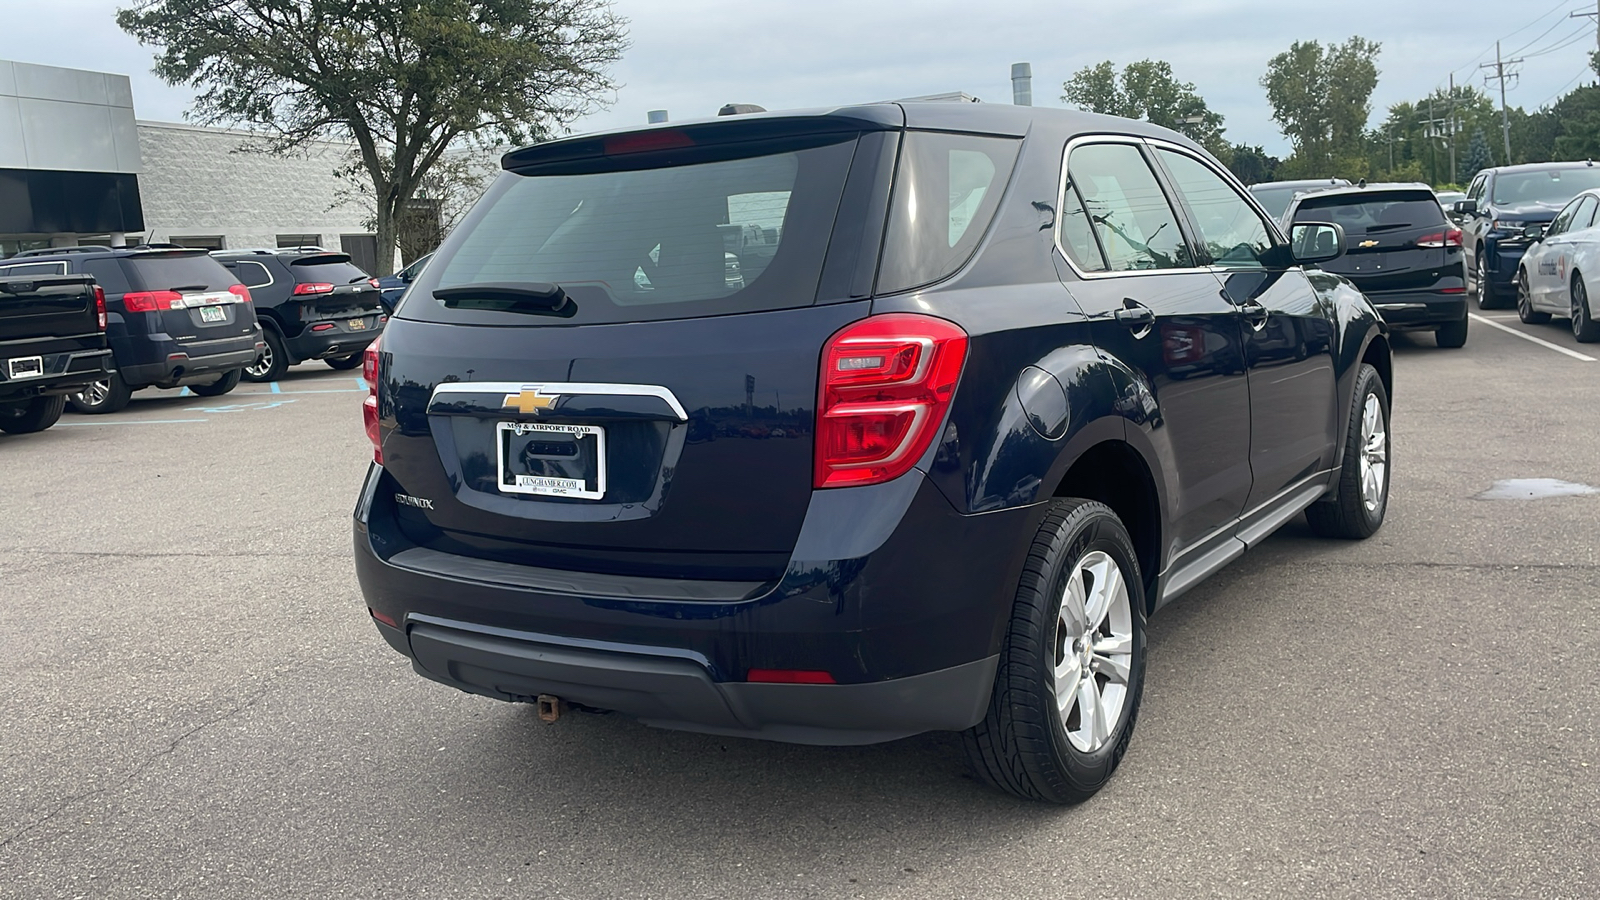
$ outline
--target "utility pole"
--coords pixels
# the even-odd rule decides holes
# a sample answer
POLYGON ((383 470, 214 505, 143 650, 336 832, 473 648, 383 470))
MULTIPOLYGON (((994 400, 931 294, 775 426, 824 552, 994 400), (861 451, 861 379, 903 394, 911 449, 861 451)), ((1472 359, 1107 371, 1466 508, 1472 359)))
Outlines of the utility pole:
POLYGON ((1597 48, 1600 48, 1600 0, 1597 0, 1595 12, 1574 12, 1570 14, 1569 18, 1592 18, 1596 19, 1597 25, 1597 48))
POLYGON ((1437 177, 1437 164, 1435 141, 1438 129, 1438 121, 1434 115, 1433 97, 1430 93, 1428 100, 1428 114, 1429 118, 1428 135, 1430 183, 1435 185, 1440 183, 1437 177))
MULTIPOLYGON (((1451 102, 1449 115, 1449 132, 1450 168, 1448 183, 1455 183, 1459 177, 1458 173, 1456 153, 1456 97, 1453 72, 1449 78, 1449 86, 1451 102)), ((1596 6, 1600 6, 1599 1, 1596 6)))
MULTIPOLYGON (((1522 58, 1507 60, 1502 57, 1501 44, 1497 40, 1496 47, 1496 62, 1492 64, 1487 63, 1480 65, 1480 69, 1494 69, 1494 74, 1485 74, 1485 82, 1494 80, 1498 82, 1501 97, 1502 113, 1502 121, 1505 155, 1502 165, 1511 165, 1511 148, 1509 132, 1509 121, 1506 95, 1508 79, 1518 78, 1518 73, 1514 72, 1508 74, 1505 68, 1525 62, 1522 58)), ((1597 4, 1597 15, 1600 15, 1600 4, 1597 4)))

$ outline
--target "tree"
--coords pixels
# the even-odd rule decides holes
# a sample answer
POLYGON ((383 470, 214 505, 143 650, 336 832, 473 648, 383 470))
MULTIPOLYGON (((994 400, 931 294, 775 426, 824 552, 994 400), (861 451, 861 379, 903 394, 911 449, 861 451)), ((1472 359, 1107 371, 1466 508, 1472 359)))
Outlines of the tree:
POLYGON ((1107 61, 1080 70, 1063 85, 1063 100, 1087 111, 1144 120, 1182 133, 1221 157, 1229 147, 1223 137, 1224 116, 1210 110, 1193 83, 1177 81, 1169 62, 1142 59, 1126 66, 1119 75, 1114 63, 1107 61))
POLYGON ((145 0, 117 12, 118 25, 144 43, 160 47, 154 71, 166 81, 200 89, 191 114, 203 124, 241 125, 266 132, 275 152, 289 153, 313 139, 345 139, 357 146, 357 166, 371 186, 381 274, 391 273, 400 217, 446 154, 470 141, 524 143, 553 136, 581 115, 603 105, 614 86, 607 72, 626 47, 625 21, 613 13, 608 0, 145 0))
POLYGON ((1378 71, 1376 60, 1382 45, 1357 36, 1325 49, 1319 42, 1295 42, 1288 51, 1273 58, 1261 83, 1267 93, 1274 119, 1294 147, 1294 167, 1307 177, 1321 177, 1354 167, 1365 170, 1365 130, 1371 111, 1370 98, 1377 85, 1378 71))
POLYGON ((1464 183, 1468 182, 1482 169, 1493 167, 1495 163, 1493 153, 1488 143, 1483 129, 1479 128, 1474 131, 1467 149, 1466 155, 1461 165, 1461 176, 1460 181, 1464 183))
POLYGON ((1240 144, 1234 144, 1226 157, 1230 169, 1244 184, 1249 185, 1276 180, 1276 172, 1280 164, 1280 160, 1267 154, 1263 147, 1240 144))

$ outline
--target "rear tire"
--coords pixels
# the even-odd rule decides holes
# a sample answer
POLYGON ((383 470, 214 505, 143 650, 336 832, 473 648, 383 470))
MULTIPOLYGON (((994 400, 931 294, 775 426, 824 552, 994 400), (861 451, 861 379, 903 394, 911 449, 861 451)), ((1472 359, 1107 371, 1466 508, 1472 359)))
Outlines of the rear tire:
POLYGON ((1305 511, 1312 531, 1322 537, 1358 540, 1368 538, 1381 527, 1386 512, 1392 466, 1389 436, 1389 402, 1384 385, 1375 368, 1364 362, 1360 368, 1349 418, 1345 450, 1335 496, 1315 503, 1305 511))
POLYGON ((1578 274, 1574 273, 1571 290, 1571 327, 1576 340, 1581 343, 1591 343, 1600 342, 1600 325, 1593 318, 1584 280, 1578 274))
POLYGON ((131 398, 132 390, 123 380, 118 373, 113 372, 83 391, 69 396, 68 401, 77 412, 88 414, 106 414, 118 412, 126 407, 131 398))
POLYGON ((962 735, 971 765, 982 781, 1018 797, 1056 803, 1077 803, 1088 799, 1108 781, 1127 750, 1140 704, 1145 664, 1145 597, 1137 557, 1126 529, 1112 510, 1101 503, 1079 499, 1054 500, 1037 533, 1024 566, 986 718, 962 735))
POLYGON ((226 394, 235 389, 240 382, 243 371, 235 369, 228 372, 221 378, 215 382, 209 384, 191 385, 190 389, 197 395, 206 397, 219 396, 226 394))
POLYGON ((28 401, 0 404, 0 431, 11 434, 23 434, 40 432, 51 427, 60 419, 66 404, 66 396, 52 396, 36 397, 28 401))
POLYGON ((335 370, 344 371, 352 370, 361 367, 363 360, 363 354, 359 353, 345 357, 325 359, 326 364, 335 370))
POLYGON ((1458 321, 1436 329, 1435 334, 1436 345, 1441 348, 1455 349, 1463 347, 1467 341, 1469 320, 1465 315, 1458 321))
POLYGON ((247 381, 258 383, 272 382, 280 379, 287 369, 289 361, 287 351, 282 338, 278 333, 275 327, 263 324, 263 338, 266 346, 256 360, 243 369, 242 378, 247 381))
POLYGON ((1535 310, 1532 305, 1526 270, 1519 272, 1517 303, 1517 309, 1519 320, 1525 324, 1535 325, 1547 323, 1552 316, 1548 313, 1535 310))

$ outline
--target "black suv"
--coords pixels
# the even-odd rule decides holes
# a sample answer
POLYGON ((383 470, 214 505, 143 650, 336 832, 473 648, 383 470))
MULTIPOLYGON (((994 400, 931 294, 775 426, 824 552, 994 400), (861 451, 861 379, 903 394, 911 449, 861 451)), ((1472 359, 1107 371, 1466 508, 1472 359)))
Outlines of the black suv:
POLYGON ((1358 539, 1378 530, 1387 507, 1390 350, 1382 318, 1343 277, 1302 267, 1340 255, 1337 225, 1303 224, 1291 243, 1222 166, 1186 138, 1152 125, 1058 110, 992 105, 907 103, 743 116, 558 140, 507 154, 501 176, 412 285, 365 364, 367 424, 375 454, 353 518, 357 573, 377 631, 427 678, 501 700, 536 702, 547 719, 571 709, 614 710, 656 726, 806 743, 860 745, 935 730, 961 731, 980 775, 1021 796, 1062 802, 1084 799, 1105 783, 1127 747, 1145 675, 1145 619, 1304 510, 1318 533, 1358 539))
POLYGON ((73 247, 26 251, 0 263, 0 275, 87 274, 104 290, 108 321, 107 331, 116 371, 68 400, 75 409, 88 413, 110 413, 125 408, 133 391, 148 387, 169 388, 184 386, 205 397, 228 393, 239 383, 242 368, 255 359, 264 345, 249 291, 203 250, 151 247, 121 248, 73 247))
POLYGON ((378 282, 353 263, 348 255, 311 248, 280 250, 213 251, 211 255, 234 273, 251 291, 264 329, 265 346, 258 358, 245 368, 244 379, 257 383, 279 380, 288 367, 310 359, 321 359, 334 369, 347 370, 360 366, 362 352, 378 336, 386 319, 381 306, 378 282))
POLYGON ((1457 202, 1455 210, 1462 219, 1466 267, 1480 308, 1489 309, 1513 306, 1516 295, 1516 282, 1520 260, 1531 243, 1523 232, 1529 225, 1548 224, 1566 204, 1584 190, 1600 187, 1600 168, 1589 162, 1527 164, 1487 169, 1479 172, 1469 186, 1467 199, 1457 202))
POLYGON ((1423 184, 1364 184, 1357 187, 1331 188, 1296 196, 1284 215, 1287 222, 1332 222, 1341 226, 1347 237, 1346 255, 1321 267, 1344 276, 1365 293, 1393 330, 1433 330, 1438 347, 1455 348, 1464 347, 1469 329, 1461 230, 1448 220, 1431 187, 1423 184))
POLYGON ((1283 181, 1258 183, 1250 186, 1249 190, 1259 204, 1275 218, 1281 220, 1293 200, 1300 194, 1324 190, 1335 187, 1348 186, 1352 183, 1339 177, 1329 179, 1283 181))

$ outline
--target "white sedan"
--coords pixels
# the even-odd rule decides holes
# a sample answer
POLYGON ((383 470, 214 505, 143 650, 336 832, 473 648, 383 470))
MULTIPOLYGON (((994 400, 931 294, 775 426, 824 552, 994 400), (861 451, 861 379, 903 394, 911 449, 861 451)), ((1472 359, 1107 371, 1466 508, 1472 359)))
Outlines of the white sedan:
POLYGON ((1565 206, 1547 227, 1531 226, 1525 233, 1535 241, 1523 255, 1519 271, 1517 308, 1521 322, 1540 325, 1553 316, 1570 319, 1573 332, 1578 341, 1586 343, 1600 342, 1600 323, 1595 322, 1591 298, 1600 292, 1600 216, 1600 188, 1581 193, 1565 206))

